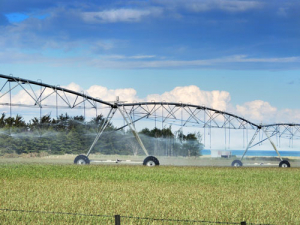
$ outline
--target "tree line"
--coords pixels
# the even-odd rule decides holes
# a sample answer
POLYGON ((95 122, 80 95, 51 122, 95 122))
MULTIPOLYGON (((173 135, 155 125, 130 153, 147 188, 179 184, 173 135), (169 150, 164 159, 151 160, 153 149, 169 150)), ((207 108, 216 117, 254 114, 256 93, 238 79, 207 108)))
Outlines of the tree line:
MULTIPOLYGON (((0 155, 7 153, 14 153, 18 154, 27 153, 38 153, 44 151, 50 154, 86 154, 89 148, 101 126, 105 121, 104 115, 99 115, 87 122, 83 116, 74 116, 72 117, 67 114, 62 114, 56 118, 51 118, 50 114, 39 118, 35 117, 26 123, 22 116, 8 117, 3 113, 0 118, 0 155)), ((186 135, 180 130, 173 132, 171 126, 163 129, 154 128, 152 129, 145 128, 140 131, 139 134, 147 150, 150 155, 165 156, 199 156, 203 147, 200 133, 189 133, 186 135)), ((129 129, 116 131, 117 128, 110 122, 104 132, 93 149, 91 153, 130 155, 144 155, 143 151, 129 129)))

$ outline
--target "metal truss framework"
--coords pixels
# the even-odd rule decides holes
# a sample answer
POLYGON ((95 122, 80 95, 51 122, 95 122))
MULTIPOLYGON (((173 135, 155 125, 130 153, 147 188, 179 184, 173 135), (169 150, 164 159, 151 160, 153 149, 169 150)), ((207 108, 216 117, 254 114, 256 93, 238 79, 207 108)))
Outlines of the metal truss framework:
MULTIPOLYGON (((40 109, 40 117, 43 109, 51 108, 56 110, 57 117, 59 109, 77 109, 84 110, 84 115, 86 110, 95 109, 96 116, 104 110, 108 111, 107 122, 99 130, 99 132, 87 155, 89 155, 93 147, 112 118, 117 110, 122 115, 127 124, 119 128, 120 129, 129 126, 146 154, 148 154, 135 129, 135 123, 140 120, 147 119, 162 124, 162 129, 164 125, 173 124, 182 127, 191 127, 207 129, 218 128, 228 129, 229 135, 231 130, 236 130, 241 129, 246 130, 250 129, 255 131, 254 135, 248 144, 245 153, 248 149, 260 144, 266 140, 270 140, 272 142, 270 138, 275 136, 276 140, 282 138, 290 139, 291 143, 295 139, 300 139, 300 124, 290 123, 265 124, 256 124, 246 119, 230 113, 203 106, 172 102, 150 102, 128 103, 123 103, 119 101, 111 102, 105 101, 98 98, 94 98, 85 94, 64 88, 43 83, 38 81, 34 81, 0 74, 0 106, 6 107, 12 116, 12 107, 28 107, 40 109), (261 130, 266 134, 266 138, 261 140, 254 144, 254 140, 261 130), (22 95, 27 95, 26 102, 21 102, 22 99, 15 96, 22 91, 22 95)), ((275 146, 272 144, 275 150, 278 152, 275 146)))

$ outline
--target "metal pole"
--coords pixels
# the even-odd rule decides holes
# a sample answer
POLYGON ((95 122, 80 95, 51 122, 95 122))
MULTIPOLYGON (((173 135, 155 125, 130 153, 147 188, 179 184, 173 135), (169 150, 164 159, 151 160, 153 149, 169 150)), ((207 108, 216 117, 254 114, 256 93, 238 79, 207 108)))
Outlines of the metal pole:
POLYGON ((12 124, 12 113, 11 98, 12 98, 11 95, 11 82, 9 82, 9 88, 10 92, 9 90, 10 94, 10 134, 11 136, 12 124))
POLYGON ((86 117, 85 113, 86 115, 85 108, 85 104, 86 98, 84 98, 84 118, 86 117))
POLYGON ((225 135, 225 150, 227 150, 227 139, 226 141, 227 137, 226 132, 227 134, 226 129, 226 119, 224 116, 224 121, 225 135))
MULTIPOLYGON (((41 123, 42 114, 42 110, 41 103, 42 105, 41 99, 40 97, 40 121, 41 123)), ((41 94, 42 96, 42 91, 40 87, 40 95, 42 98, 41 94)))
POLYGON ((116 111, 116 109, 115 108, 111 108, 111 109, 107 117, 103 123, 101 127, 92 144, 89 149, 87 154, 85 155, 88 157, 91 151, 95 145, 105 129, 107 127, 111 120, 114 115, 114 114, 116 111))
POLYGON ((125 110, 123 105, 123 109, 125 113, 125 115, 120 108, 120 107, 117 108, 123 117, 126 122, 129 126, 132 131, 133 134, 140 145, 142 149, 146 155, 147 156, 149 156, 148 152, 145 147, 136 130, 134 124, 136 123, 133 123, 131 119, 129 114, 127 113, 126 108, 125 110), (128 120, 126 119, 128 118, 128 120), (127 118, 126 117, 127 115, 127 118))
POLYGON ((95 108, 96 118, 97 116, 97 102, 95 102, 95 108))
POLYGON ((9 90, 10 94, 10 117, 12 117, 12 113, 11 104, 11 97, 12 99, 11 94, 11 82, 9 82, 9 88, 10 92, 9 90))
POLYGON ((249 143, 248 140, 248 124, 246 124, 246 133, 247 143, 249 143))
POLYGON ((212 135, 211 130, 211 120, 212 122, 211 118, 211 114, 210 117, 210 150, 212 148, 211 145, 211 139, 212 135))
POLYGON ((183 142, 183 109, 181 105, 181 142, 183 142))
POLYGON ((55 89, 56 97, 56 116, 58 120, 58 96, 57 89, 55 89))
POLYGON ((270 137, 267 132, 263 129, 263 130, 267 137, 274 149, 281 160, 282 162, 283 160, 280 154, 275 145, 272 141, 270 137))
POLYGON ((279 131, 279 139, 278 137, 279 141, 279 149, 281 146, 281 142, 280 139, 281 141, 280 137, 281 139, 280 131, 280 127, 278 127, 279 131))
POLYGON ((229 126, 229 144, 228 149, 230 149, 230 138, 231 140, 230 135, 230 129, 231 131, 230 127, 230 123, 229 126))
POLYGON ((120 225, 121 223, 120 215, 115 215, 115 225, 120 225))
POLYGON ((243 128, 243 149, 245 146, 245 128, 243 128))
POLYGON ((242 157, 241 156, 241 160, 242 160, 250 147, 258 133, 259 133, 259 127, 254 134, 252 138, 248 144, 246 149, 242 157))
MULTIPOLYGON (((42 112, 42 86, 40 86, 40 95, 38 99, 37 98, 37 102, 39 98, 40 102, 39 100, 40 103, 39 105, 40 107, 40 122, 41 124, 42 112)), ((41 83, 42 83, 42 80, 38 79, 37 81, 41 83)))
POLYGON ((156 104, 155 106, 155 129, 156 127, 156 104))
POLYGON ((292 138, 291 136, 292 140, 292 149, 293 147, 293 135, 294 137, 293 127, 291 128, 292 130, 292 138))
POLYGON ((278 125, 276 128, 276 144, 278 147, 278 125))
POLYGON ((161 128, 163 131, 163 105, 161 103, 162 111, 162 128, 161 128))
POLYGON ((206 126, 206 121, 205 110, 203 110, 204 114, 204 147, 206 144, 206 133, 205 135, 206 130, 205 128, 206 126))

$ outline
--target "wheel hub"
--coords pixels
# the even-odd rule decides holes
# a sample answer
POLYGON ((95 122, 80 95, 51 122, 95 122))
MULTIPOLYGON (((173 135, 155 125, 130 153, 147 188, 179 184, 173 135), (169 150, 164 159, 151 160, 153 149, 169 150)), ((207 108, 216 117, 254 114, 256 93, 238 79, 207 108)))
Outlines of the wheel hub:
POLYGON ((150 161, 147 162, 147 166, 155 166, 155 162, 150 160, 150 161))
POLYGON ((77 162, 77 164, 86 164, 85 160, 81 159, 80 158, 77 162))

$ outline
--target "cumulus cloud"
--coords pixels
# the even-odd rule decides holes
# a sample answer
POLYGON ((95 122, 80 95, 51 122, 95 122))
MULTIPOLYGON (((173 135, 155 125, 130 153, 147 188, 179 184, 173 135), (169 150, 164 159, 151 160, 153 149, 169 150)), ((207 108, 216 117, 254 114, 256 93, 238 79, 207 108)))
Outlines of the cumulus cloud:
POLYGON ((84 12, 81 14, 84 21, 88 22, 89 23, 108 23, 127 22, 138 22, 143 18, 152 15, 157 15, 162 13, 161 9, 156 8, 144 10, 140 9, 128 9, 122 8, 124 9, 118 9, 108 10, 96 12, 84 12))
POLYGON ((284 110, 280 110, 277 114, 277 122, 284 122, 295 123, 299 123, 300 119, 300 109, 282 109, 284 110))
POLYGON ((85 91, 80 87, 81 86, 77 84, 73 82, 69 84, 70 85, 64 86, 62 87, 76 92, 80 92, 78 93, 85 91))
POLYGON ((256 101, 247 102, 242 105, 237 105, 236 108, 237 113, 251 121, 257 122, 274 121, 278 109, 270 105, 270 103, 260 100, 254 100, 256 101))
POLYGON ((230 95, 228 92, 224 91, 206 91, 200 90, 200 88, 196 86, 192 85, 191 86, 179 87, 174 88, 174 89, 169 92, 166 92, 161 95, 156 94, 148 95, 146 99, 148 101, 160 101, 175 102, 188 103, 202 106, 202 105, 216 109, 225 111, 230 101, 230 95))
MULTIPOLYGON (((232 106, 230 93, 225 91, 216 90, 212 91, 205 91, 194 85, 181 87, 176 87, 172 90, 166 92, 162 94, 151 94, 143 99, 139 98, 136 90, 132 88, 116 89, 109 89, 106 87, 94 85, 85 90, 79 85, 75 83, 71 83, 68 85, 62 87, 96 98, 106 101, 115 101, 117 96, 118 96, 121 102, 131 103, 134 102, 142 102, 146 101, 151 102, 169 102, 191 104, 208 107, 219 110, 232 113, 238 116, 244 117, 246 119, 257 124, 261 123, 265 124, 276 123, 299 123, 300 119, 300 109, 285 109, 279 110, 268 102, 261 100, 257 100, 246 102, 243 104, 232 106)), ((56 99, 56 96, 51 89, 47 89, 43 94, 43 97, 49 96, 43 102, 44 105, 55 105, 56 100, 60 106, 67 106, 68 101, 72 107, 75 101, 77 104, 81 103, 83 99, 77 99, 76 96, 66 93, 56 99), (66 100, 66 95, 68 99, 66 100)), ((31 89, 25 85, 26 91, 20 88, 12 97, 12 104, 21 104, 34 105, 35 101, 31 96, 36 97, 40 95, 41 90, 37 89, 34 94, 31 89)), ((4 103, 9 103, 10 99, 8 94, 1 96, 5 93, 5 89, 0 95, 2 105, 0 106, 1 110, 9 111, 4 103)), ((86 109, 86 115, 93 117, 96 113, 91 109, 86 109)), ((24 113, 29 112, 31 108, 19 108, 24 113)), ((14 105, 14 113, 18 112, 14 105)))
POLYGON ((115 101, 117 96, 119 96, 120 101, 132 102, 137 101, 139 100, 137 96, 137 94, 136 90, 132 88, 122 89, 109 89, 105 87, 97 85, 92 85, 86 92, 87 94, 95 98, 97 98, 101 99, 105 101, 115 101))

